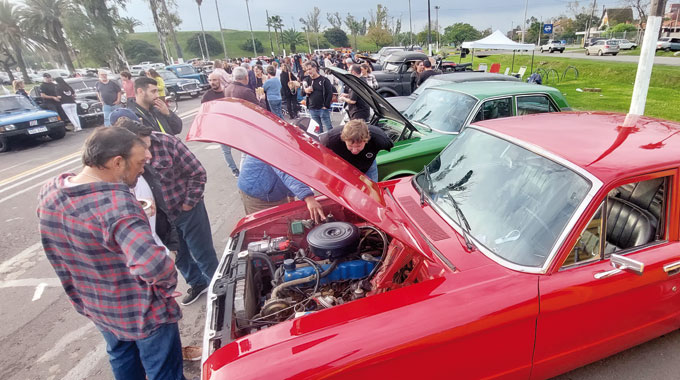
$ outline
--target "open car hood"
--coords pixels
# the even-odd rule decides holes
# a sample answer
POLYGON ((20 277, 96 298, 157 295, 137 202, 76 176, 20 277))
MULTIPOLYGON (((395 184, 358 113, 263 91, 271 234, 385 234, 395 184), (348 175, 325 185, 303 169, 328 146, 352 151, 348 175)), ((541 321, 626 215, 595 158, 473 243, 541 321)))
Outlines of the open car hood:
POLYGON ((341 81, 352 90, 373 109, 375 114, 382 118, 388 118, 401 123, 408 129, 412 131, 417 131, 413 124, 407 119, 384 98, 372 88, 362 79, 351 74, 344 70, 333 67, 324 69, 330 73, 341 81))
POLYGON ((255 157, 285 172, 313 188, 382 230, 427 255, 425 245, 412 236, 420 234, 415 231, 407 231, 410 227, 404 222, 406 218, 397 208, 388 206, 381 187, 357 169, 296 127, 282 120, 258 106, 240 99, 229 98, 203 103, 187 135, 187 141, 213 142, 228 145, 255 157))

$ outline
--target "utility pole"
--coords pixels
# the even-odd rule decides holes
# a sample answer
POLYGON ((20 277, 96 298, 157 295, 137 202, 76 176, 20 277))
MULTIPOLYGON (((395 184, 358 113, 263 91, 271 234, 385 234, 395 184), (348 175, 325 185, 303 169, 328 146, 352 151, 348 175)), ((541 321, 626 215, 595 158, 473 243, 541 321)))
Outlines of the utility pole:
POLYGON ((268 10, 266 10, 267 23, 269 39, 270 39, 270 45, 272 54, 274 53, 273 44, 271 36, 270 24, 270 19, 268 15, 268 10))
POLYGON ((438 15, 438 11, 440 8, 440 6, 436 5, 435 8, 436 17, 435 28, 437 36, 437 51, 439 51, 439 45, 440 41, 439 32, 438 15))
POLYGON ((528 0, 525 1, 524 19, 523 17, 522 28, 522 34, 521 43, 524 44, 525 40, 526 29, 527 19, 528 4, 528 0))
POLYGON ((199 13, 199 18, 201 25, 202 34, 204 43, 207 60, 210 60, 209 50, 208 47, 203 24, 201 10, 201 6, 202 0, 197 0, 198 9, 199 13))
POLYGON ((252 43, 253 47, 254 54, 253 58, 257 57, 256 45, 252 28, 252 24, 249 9, 248 0, 245 0, 247 9, 248 18, 251 36, 252 43))
POLYGON ((413 46, 413 34, 412 21, 411 4, 411 0, 408 1, 409 9, 409 17, 410 35, 410 45, 413 46))
POLYGON ((594 15, 594 11, 596 7, 596 0, 593 0, 593 5, 591 10, 591 14, 588 20, 587 24, 587 28, 585 32, 584 46, 585 46, 585 42, 590 38, 590 31, 591 27, 592 19, 594 15))
POLYGON ((218 0, 215 0, 216 12, 217 12, 218 22, 220 30, 221 38, 223 46, 223 53, 225 58, 227 58, 227 52, 226 45, 223 33, 223 30, 221 22, 220 14, 218 6, 218 0))
POLYGON ((656 43, 662 22, 665 8, 665 0, 652 0, 650 9, 651 11, 647 21, 640 54, 629 114, 638 115, 643 115, 644 113, 656 48, 656 43))
POLYGON ((427 1, 428 9, 428 32, 427 36, 428 50, 428 55, 432 55, 431 48, 431 17, 430 0, 427 1))

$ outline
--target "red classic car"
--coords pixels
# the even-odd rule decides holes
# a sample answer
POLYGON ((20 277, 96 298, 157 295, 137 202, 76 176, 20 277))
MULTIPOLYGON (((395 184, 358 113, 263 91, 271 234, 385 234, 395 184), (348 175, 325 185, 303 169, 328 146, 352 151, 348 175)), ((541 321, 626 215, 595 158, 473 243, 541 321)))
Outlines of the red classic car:
POLYGON ((204 103, 188 135, 188 140, 224 143, 271 164, 315 188, 331 221, 314 226, 303 202, 294 202, 247 216, 236 225, 210 287, 204 341, 202 379, 414 378, 435 379, 521 378, 544 380, 680 328, 680 266, 678 177, 680 125, 650 118, 598 113, 541 114, 480 122, 466 129, 432 163, 414 177, 375 183, 295 127, 254 106, 233 99, 204 103))

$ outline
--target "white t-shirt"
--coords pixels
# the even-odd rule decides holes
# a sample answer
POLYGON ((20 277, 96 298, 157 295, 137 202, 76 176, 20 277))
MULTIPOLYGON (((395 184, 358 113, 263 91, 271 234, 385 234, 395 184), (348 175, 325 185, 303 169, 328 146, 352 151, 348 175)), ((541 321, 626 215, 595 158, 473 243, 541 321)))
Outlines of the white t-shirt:
MULTIPOLYGON (((135 196, 138 200, 142 200, 151 201, 155 205, 155 200, 151 189, 149 185, 145 179, 141 176, 140 176, 134 189, 133 190, 135 196)), ((148 217, 151 228, 155 242, 161 246, 165 246, 160 238, 156 233, 155 229, 156 219, 156 213, 152 216, 148 217)))

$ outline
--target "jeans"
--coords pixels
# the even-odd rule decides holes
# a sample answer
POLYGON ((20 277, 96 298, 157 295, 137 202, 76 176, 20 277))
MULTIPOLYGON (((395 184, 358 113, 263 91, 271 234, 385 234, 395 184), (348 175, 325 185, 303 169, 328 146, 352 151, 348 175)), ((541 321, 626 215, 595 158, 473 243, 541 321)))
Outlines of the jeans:
POLYGON ((320 132, 329 131, 332 127, 330 109, 309 109, 309 112, 312 119, 319 124, 320 128, 320 132))
POLYGON ((126 341, 120 340, 113 334, 104 330, 100 330, 106 342, 110 363, 116 380, 169 380, 184 380, 181 342, 177 323, 163 324, 148 337, 135 341, 126 341))
POLYGON ((378 182, 378 173, 377 162, 375 159, 372 164, 368 170, 366 171, 365 175, 375 182, 378 182))
POLYGON ((232 171, 233 172, 238 169, 238 168, 232 155, 231 151, 231 147, 227 145, 221 145, 222 153, 223 151, 224 158, 227 164, 232 171))
POLYGON ((190 287, 202 287, 208 285, 218 265, 217 255, 213 245, 210 223, 203 199, 189 211, 183 211, 175 221, 180 244, 175 261, 176 266, 190 287))
POLYGON ((77 103, 67 103, 61 105, 64 112, 71 123, 74 127, 74 131, 78 131, 82 129, 81 127, 80 120, 77 114, 77 103))
POLYGON ((102 105, 102 109, 104 116, 104 126, 107 127, 111 126, 110 120, 110 116, 112 112, 120 107, 120 105, 108 105, 104 104, 102 105))
POLYGON ((273 113, 282 119, 283 119, 282 108, 282 100, 268 100, 268 103, 272 113, 273 113))

